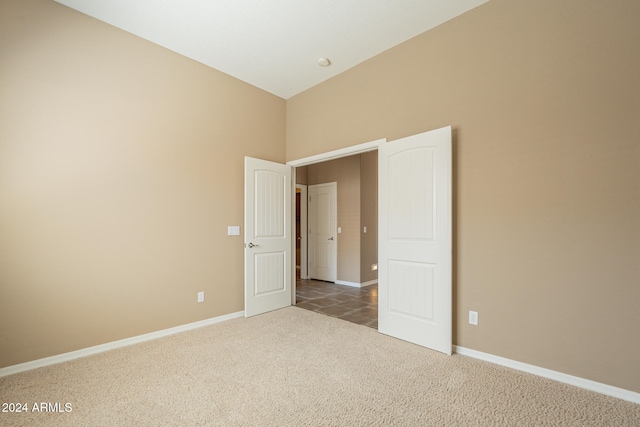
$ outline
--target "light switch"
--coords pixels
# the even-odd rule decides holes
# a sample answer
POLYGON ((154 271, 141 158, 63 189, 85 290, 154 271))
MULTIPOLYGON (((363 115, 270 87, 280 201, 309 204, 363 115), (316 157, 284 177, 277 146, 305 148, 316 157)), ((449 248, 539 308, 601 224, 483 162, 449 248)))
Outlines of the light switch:
POLYGON ((228 226, 228 235, 231 236, 236 236, 240 235, 240 226, 228 226))
POLYGON ((340 234, 342 230, 341 231, 341 227, 338 227, 337 230, 338 233, 340 234))

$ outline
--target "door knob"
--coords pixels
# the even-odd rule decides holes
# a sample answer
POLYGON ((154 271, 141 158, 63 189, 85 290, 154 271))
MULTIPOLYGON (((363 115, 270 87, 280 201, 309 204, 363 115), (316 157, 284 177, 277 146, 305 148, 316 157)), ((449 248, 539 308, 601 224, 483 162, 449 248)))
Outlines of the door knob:
POLYGON ((334 240, 334 237, 330 237, 330 238, 327 239, 329 240, 334 240))
POLYGON ((254 244, 250 242, 247 246, 250 248, 256 247, 260 246, 255 244, 254 244))

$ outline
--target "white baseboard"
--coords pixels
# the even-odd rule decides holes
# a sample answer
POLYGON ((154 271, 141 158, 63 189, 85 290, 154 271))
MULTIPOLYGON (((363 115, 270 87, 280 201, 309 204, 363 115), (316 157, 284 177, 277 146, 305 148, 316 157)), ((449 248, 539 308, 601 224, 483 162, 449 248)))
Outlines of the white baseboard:
POLYGON ((640 393, 635 392, 604 384, 540 367, 478 351, 459 346, 454 346, 454 352, 458 354, 467 356, 486 361, 521 371, 533 374, 592 391, 602 394, 621 399, 635 403, 640 403, 640 393))
POLYGON ((335 283, 336 284, 353 287, 357 287, 360 288, 376 284, 379 282, 376 280, 374 280, 366 282, 361 283, 336 280, 335 283))
POLYGON ((128 338, 82 349, 36 360, 6 367, 0 369, 0 377, 6 376, 38 368, 68 361, 87 356, 119 348, 156 339, 225 321, 244 316, 244 311, 237 312, 179 326, 154 332, 128 338))

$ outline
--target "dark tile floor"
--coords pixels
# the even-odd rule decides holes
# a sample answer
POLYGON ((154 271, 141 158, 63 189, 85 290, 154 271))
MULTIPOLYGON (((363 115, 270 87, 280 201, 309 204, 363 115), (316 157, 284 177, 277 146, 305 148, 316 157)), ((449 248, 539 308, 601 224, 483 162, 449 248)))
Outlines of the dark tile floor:
POLYGON ((296 290, 296 305, 299 307, 376 329, 378 325, 378 311, 377 307, 378 297, 378 288, 377 284, 361 288, 339 285, 333 283, 314 280, 298 280, 296 290))

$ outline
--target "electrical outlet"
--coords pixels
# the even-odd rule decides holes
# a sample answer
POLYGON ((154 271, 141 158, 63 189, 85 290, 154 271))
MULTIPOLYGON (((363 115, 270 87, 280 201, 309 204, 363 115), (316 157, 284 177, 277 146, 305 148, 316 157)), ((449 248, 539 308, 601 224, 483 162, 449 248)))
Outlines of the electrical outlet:
POLYGON ((202 292, 198 292, 197 297, 197 302, 199 303, 204 302, 205 298, 204 291, 200 291, 202 292))
POLYGON ((478 312, 474 311, 469 311, 469 324, 474 325, 478 325, 478 312))

